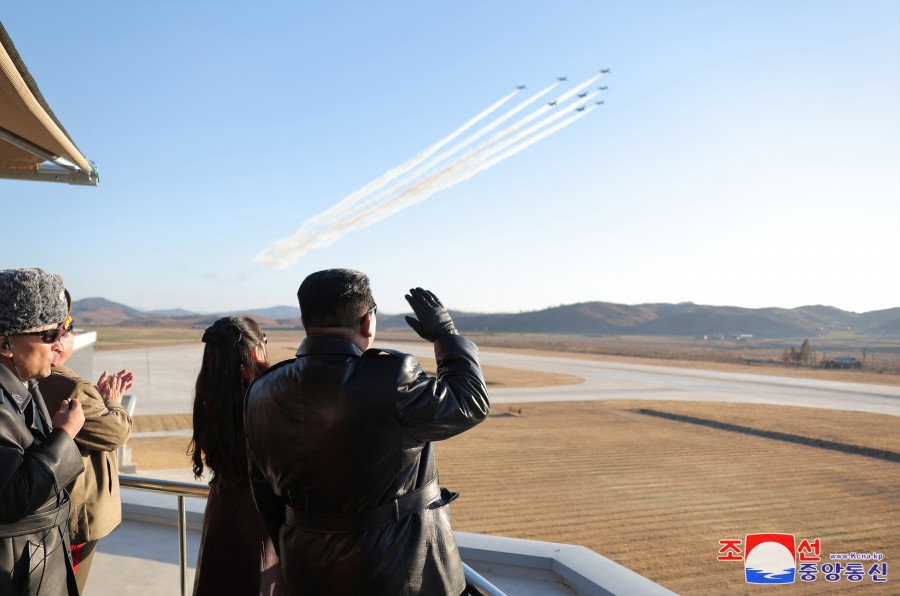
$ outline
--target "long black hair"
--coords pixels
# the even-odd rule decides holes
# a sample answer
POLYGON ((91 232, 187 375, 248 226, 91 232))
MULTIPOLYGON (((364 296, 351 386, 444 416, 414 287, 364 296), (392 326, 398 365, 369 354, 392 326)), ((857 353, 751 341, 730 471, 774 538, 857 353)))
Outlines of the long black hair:
POLYGON ((205 330, 202 340, 205 344, 202 365, 196 381, 193 411, 193 438, 188 449, 192 458, 194 476, 199 478, 207 466, 212 472, 212 479, 230 484, 247 478, 247 461, 243 420, 244 393, 249 383, 267 368, 266 362, 258 362, 254 356, 254 349, 264 345, 266 338, 257 322, 247 316, 230 316, 219 319, 205 330))

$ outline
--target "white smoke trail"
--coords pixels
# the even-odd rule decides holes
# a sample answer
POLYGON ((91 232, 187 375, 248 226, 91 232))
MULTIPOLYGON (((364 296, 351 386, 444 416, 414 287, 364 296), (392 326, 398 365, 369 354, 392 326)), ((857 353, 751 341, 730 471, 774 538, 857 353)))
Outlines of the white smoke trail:
MULTIPOLYGON (((483 171, 490 168, 520 152, 535 143, 549 136, 570 125, 595 109, 591 108, 576 114, 548 129, 511 147, 506 151, 492 158, 481 161, 475 166, 467 169, 458 176, 446 181, 442 184, 438 183, 430 184, 418 190, 403 203, 388 209, 378 210, 352 228, 353 230, 365 228, 381 221, 394 214, 420 202, 439 192, 470 178, 483 171)), ((341 231, 341 235, 352 230, 346 229, 341 231)))
POLYGON ((577 86, 558 98, 558 103, 563 103, 598 80, 604 75, 598 74, 577 86))
POLYGON ((346 215, 352 218, 354 213, 368 211, 374 205, 389 197, 423 176, 443 162, 474 142, 533 103, 560 84, 555 82, 528 99, 522 102, 486 126, 478 130, 446 151, 430 159, 419 168, 396 181, 390 186, 375 194, 371 194, 353 206, 353 213, 346 215))
POLYGON ((594 93, 581 98, 568 106, 555 108, 550 106, 545 107, 524 118, 495 135, 480 145, 469 150, 462 156, 449 165, 448 168, 455 168, 461 165, 474 163, 492 155, 513 143, 514 143, 555 121, 591 100, 598 93, 594 93), (552 114, 504 142, 499 142, 539 116, 543 115, 550 110, 554 110, 552 114))
MULTIPOLYGON (((470 150, 470 155, 478 153, 486 147, 492 145, 504 137, 521 128, 530 122, 550 111, 560 104, 564 103, 581 91, 600 78, 603 75, 595 75, 595 76, 580 84, 534 112, 518 121, 514 124, 493 136, 481 145, 470 150)), ((559 84, 555 83, 540 93, 539 96, 542 95, 559 84)), ((585 103, 582 97, 580 103, 585 103)), ((538 97, 536 97, 529 100, 532 101, 538 97)))
POLYGON ((436 164, 449 157, 466 147, 492 130, 496 129, 501 124, 530 105, 560 84, 557 82, 552 84, 518 105, 505 114, 496 119, 495 121, 471 135, 440 156, 439 158, 435 158, 436 164))
MULTIPOLYGON (((449 135, 407 162, 392 169, 320 214, 308 220, 292 235, 286 239, 274 242, 255 258, 257 262, 269 267, 283 267, 277 255, 289 253, 307 238, 326 233, 315 231, 325 228, 340 219, 341 215, 367 196, 385 186, 392 180, 410 171, 495 111, 519 93, 519 88, 499 100, 458 128, 449 135)), ((333 239, 324 244, 317 243, 316 247, 326 246, 335 240, 333 239)))
POLYGON ((346 207, 352 205, 360 199, 382 187, 395 178, 404 174, 416 167, 440 149, 461 135, 476 124, 498 109, 521 91, 517 89, 499 100, 458 128, 449 135, 407 162, 390 170, 377 179, 350 195, 334 207, 346 207))
MULTIPOLYGON (((488 157, 544 127, 592 99, 598 94, 594 92, 564 107, 545 106, 507 127, 479 145, 466 151, 450 164, 407 190, 400 190, 421 175, 416 175, 405 179, 363 204, 358 205, 351 213, 347 213, 343 221, 335 225, 337 229, 349 231, 357 222, 364 221, 374 212, 382 209, 386 206, 395 205, 423 187, 457 173, 463 168, 488 157), (553 114, 503 143, 500 141, 533 120, 545 114, 552 109, 553 114)), ((563 96, 569 98, 598 77, 595 78, 563 96)), ((455 147, 434 161, 438 163, 456 151, 455 147)), ((466 140, 470 141, 480 136, 479 131, 466 140)))
POLYGON ((536 133, 598 95, 590 94, 564 107, 560 106, 603 75, 596 75, 561 96, 552 104, 556 106, 554 113, 515 135, 509 136, 554 108, 549 104, 514 122, 474 148, 469 146, 475 141, 507 121, 558 85, 554 83, 439 155, 434 154, 515 96, 518 90, 508 95, 431 147, 407 162, 391 170, 320 214, 309 219, 290 237, 271 243, 254 261, 269 268, 284 268, 311 250, 328 246, 348 232, 367 227, 495 165, 576 121, 595 108, 586 109, 542 132, 536 133), (464 153, 436 172, 432 172, 438 165, 464 149, 464 153))
MULTIPOLYGON (((433 175, 396 196, 391 197, 361 213, 349 217, 335 226, 335 230, 342 233, 370 225, 370 221, 381 221, 384 217, 375 217, 382 211, 387 211, 392 214, 420 201, 411 200, 430 187, 439 185, 442 190, 472 176, 463 175, 467 170, 474 167, 507 148, 521 141, 591 100, 597 95, 596 91, 563 108, 560 108, 551 115, 536 123, 527 129, 501 143, 495 142, 478 147, 475 155, 464 155, 433 175), (449 179, 456 180, 448 184, 444 183, 449 179)), ((540 139, 549 136, 541 134, 540 139)), ((492 165, 500 162, 492 161, 492 165)), ((560 128, 554 127, 553 132, 560 128)), ((524 146, 530 146, 531 142, 524 146)), ((482 167, 478 171, 486 169, 482 167)))

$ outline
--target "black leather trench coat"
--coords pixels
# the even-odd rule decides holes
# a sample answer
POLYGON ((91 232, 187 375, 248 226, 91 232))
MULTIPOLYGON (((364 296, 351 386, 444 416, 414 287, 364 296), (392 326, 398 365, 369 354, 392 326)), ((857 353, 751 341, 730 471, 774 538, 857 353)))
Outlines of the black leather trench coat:
POLYGON ((438 487, 433 441, 447 439, 479 424, 489 413, 488 396, 474 343, 458 335, 443 335, 434 343, 438 378, 428 377, 414 357, 400 352, 372 349, 362 353, 354 343, 336 336, 312 336, 303 341, 295 359, 277 365, 257 379, 248 390, 245 415, 253 496, 280 553, 287 594, 428 594, 461 594, 465 587, 464 573, 451 529, 448 503, 456 496, 438 487))
POLYGON ((74 440, 61 430, 51 431, 51 419, 42 398, 32 382, 27 389, 4 365, 0 364, 0 595, 42 595, 53 596, 78 594, 69 554, 67 519, 69 512, 69 498, 64 488, 83 470, 82 459, 74 440))

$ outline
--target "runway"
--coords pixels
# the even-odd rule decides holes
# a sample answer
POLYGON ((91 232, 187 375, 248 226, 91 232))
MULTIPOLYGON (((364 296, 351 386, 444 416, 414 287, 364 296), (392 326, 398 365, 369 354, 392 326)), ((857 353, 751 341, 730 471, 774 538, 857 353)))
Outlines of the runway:
MULTIPOLYGON (((540 356, 483 350, 479 355, 483 364, 569 375, 585 379, 579 384, 538 388, 491 388, 490 397, 493 404, 536 402, 603 400, 666 400, 727 402, 782 405, 877 413, 900 416, 900 387, 800 379, 751 374, 730 373, 557 357, 540 356)), ((135 384, 130 392, 138 397, 136 414, 190 413, 192 408, 193 387, 200 364, 203 344, 145 349, 94 352, 94 379, 103 371, 129 369, 135 373, 135 384)), ((396 349, 414 354, 428 369, 433 361, 433 352, 428 344, 393 344, 376 342, 376 347, 396 349)))

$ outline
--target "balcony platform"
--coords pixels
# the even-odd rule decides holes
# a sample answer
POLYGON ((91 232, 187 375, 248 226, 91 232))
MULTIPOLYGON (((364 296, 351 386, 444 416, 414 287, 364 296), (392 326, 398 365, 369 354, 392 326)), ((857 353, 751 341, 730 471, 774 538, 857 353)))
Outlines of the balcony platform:
MULTIPOLYGON (((455 532, 460 552, 467 565, 509 595, 536 596, 605 595, 612 594, 672 594, 672 592, 584 547, 460 532, 455 532)), ((173 496, 122 489, 124 523, 113 533, 100 541, 85 591, 92 596, 144 596, 180 593, 177 523, 177 499, 173 496)), ((186 498, 185 503, 187 523, 188 594, 192 586, 205 504, 204 499, 186 498)), ((177 470, 159 470, 141 476, 183 482, 196 482, 189 469, 177 470)))

